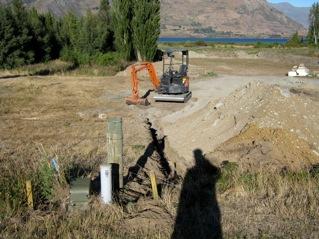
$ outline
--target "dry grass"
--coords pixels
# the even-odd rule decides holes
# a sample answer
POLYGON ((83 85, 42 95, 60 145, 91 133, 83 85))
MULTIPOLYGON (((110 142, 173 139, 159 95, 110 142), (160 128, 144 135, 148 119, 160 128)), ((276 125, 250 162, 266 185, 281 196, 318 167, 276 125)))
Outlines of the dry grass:
POLYGON ((119 71, 123 70, 127 66, 128 62, 122 62, 117 65, 100 66, 98 65, 81 65, 79 66, 73 63, 59 60, 54 60, 49 62, 23 66, 14 69, 6 70, 0 70, 0 79, 13 78, 31 76, 45 76, 49 75, 68 76, 113 76, 119 71))
POLYGON ((304 172, 284 175, 266 173, 250 174, 243 176, 235 177, 235 186, 221 195, 220 200, 221 207, 225 210, 223 214, 223 227, 225 234, 231 238, 234 237, 272 238, 276 237, 295 238, 315 238, 318 234, 318 226, 319 222, 317 217, 318 213, 318 201, 319 197, 318 186, 318 178, 304 172))
MULTIPOLYGON (((225 238, 272 238, 276 237, 313 238, 318 234, 318 227, 319 223, 317 218, 319 197, 317 176, 306 173, 281 175, 264 173, 260 172, 255 174, 237 171, 229 174, 232 182, 228 188, 221 191, 221 186, 223 178, 228 172, 223 171, 222 177, 218 183, 218 201, 222 216, 222 230, 225 238)), ((121 207, 116 205, 109 207, 102 206, 95 200, 88 211, 78 211, 67 213, 59 207, 50 211, 24 211, 19 210, 14 214, 3 218, 1 224, 1 233, 4 238, 30 238, 148 238, 169 238, 174 228, 174 221, 179 201, 179 185, 174 188, 165 188, 160 202, 153 202, 145 197, 137 206, 132 205, 121 207), (157 213, 144 213, 149 210, 157 213), (161 226, 156 227, 148 226, 153 224, 161 226)))
MULTIPOLYGON (((318 228, 319 224, 318 216, 319 210, 319 177, 318 173, 301 172, 271 173, 267 171, 251 172, 243 171, 240 169, 231 169, 229 166, 222 169, 222 173, 217 185, 217 189, 218 203, 221 210, 222 220, 222 227, 224 238, 316 238, 319 232, 318 228)), ((174 219, 176 215, 176 210, 179 202, 178 193, 178 189, 170 190, 164 192, 162 199, 163 206, 174 219)))

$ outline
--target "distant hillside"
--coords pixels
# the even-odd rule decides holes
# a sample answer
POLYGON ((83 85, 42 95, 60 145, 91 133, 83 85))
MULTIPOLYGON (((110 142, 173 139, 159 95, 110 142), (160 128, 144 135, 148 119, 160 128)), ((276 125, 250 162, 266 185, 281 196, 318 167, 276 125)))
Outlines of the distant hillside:
MULTIPOLYGON (((305 34, 306 30, 303 26, 269 5, 266 0, 171 0, 161 0, 162 5, 161 16, 162 36, 191 36, 202 37, 222 35, 231 36, 236 36, 240 35, 247 36, 289 36, 298 30, 301 34, 305 34)), ((41 11, 49 11, 60 16, 70 11, 80 14, 84 14, 89 9, 94 10, 98 9, 100 0, 24 0, 26 5, 35 7, 41 11)), ((0 0, 1 3, 10 2, 10 0, 0 0)))
POLYGON ((307 28, 309 25, 308 19, 309 15, 310 9, 309 7, 296 7, 286 2, 281 3, 273 4, 275 3, 269 3, 269 5, 284 13, 286 15, 297 22, 301 24, 305 27, 307 28))
MULTIPOLYGON (((100 1, 101 0, 23 0, 23 1, 27 6, 31 6, 34 7, 40 11, 43 12, 49 11, 58 16, 60 16, 64 15, 70 11, 71 11, 79 15, 81 15, 85 14, 87 10, 94 10, 98 9, 100 1)), ((12 2, 12 0, 0 0, 0 3, 7 3, 12 2)))
POLYGON ((273 35, 288 36, 297 31, 304 34, 305 30, 302 25, 292 20, 279 11, 269 6, 266 0, 173 0, 162 0, 162 22, 164 35, 188 34, 202 36, 212 35, 217 32, 222 32, 241 35, 258 36, 273 35))

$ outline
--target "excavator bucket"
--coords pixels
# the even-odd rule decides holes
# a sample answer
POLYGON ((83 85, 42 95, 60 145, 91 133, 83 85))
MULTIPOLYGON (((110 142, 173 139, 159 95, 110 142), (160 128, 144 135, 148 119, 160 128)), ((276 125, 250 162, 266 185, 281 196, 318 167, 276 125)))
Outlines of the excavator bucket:
POLYGON ((150 105, 150 103, 147 98, 141 98, 135 99, 132 97, 126 99, 126 104, 129 105, 141 105, 146 106, 150 105))

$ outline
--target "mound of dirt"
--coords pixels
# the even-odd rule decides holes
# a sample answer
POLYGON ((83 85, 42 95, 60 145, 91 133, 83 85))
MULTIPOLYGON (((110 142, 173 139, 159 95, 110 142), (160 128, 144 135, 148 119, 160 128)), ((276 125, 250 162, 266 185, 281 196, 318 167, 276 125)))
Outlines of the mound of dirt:
POLYGON ((319 160, 318 157, 305 140, 301 139, 293 133, 283 129, 259 128, 255 125, 249 125, 245 131, 227 141, 217 148, 215 152, 208 155, 208 158, 212 159, 216 163, 220 164, 224 161, 229 161, 238 163, 243 168, 253 168, 282 169, 298 170, 306 168, 310 165, 318 164, 319 160))
MULTIPOLYGON (((220 152, 228 150, 229 145, 233 145, 231 150, 238 151, 241 143, 248 145, 255 141, 255 144, 261 141, 266 153, 268 148, 271 148, 272 154, 268 154, 270 162, 281 160, 277 165, 285 166, 292 163, 292 167, 296 167, 315 162, 319 162, 318 152, 319 134, 319 128, 317 123, 319 118, 319 103, 307 95, 291 93, 289 89, 283 89, 278 86, 265 84, 257 82, 253 82, 235 91, 227 97, 220 100, 208 103, 206 107, 190 116, 180 119, 176 122, 166 125, 163 132, 168 136, 170 144, 177 152, 181 156, 185 159, 186 163, 192 162, 192 151, 198 147, 207 153, 213 152, 223 143, 228 141, 226 149, 218 148, 220 152), (274 145, 276 149, 269 146, 274 145)), ((261 164, 262 160, 259 160, 257 164, 261 164)), ((257 146, 248 146, 253 148, 257 146)))

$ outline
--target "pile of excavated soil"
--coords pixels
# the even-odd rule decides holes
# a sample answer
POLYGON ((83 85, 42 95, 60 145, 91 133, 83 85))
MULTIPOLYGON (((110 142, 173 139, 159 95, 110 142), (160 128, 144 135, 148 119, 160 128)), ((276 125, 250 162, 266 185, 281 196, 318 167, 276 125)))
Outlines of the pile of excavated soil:
POLYGON ((319 164, 318 156, 306 141, 298 137, 294 134, 284 129, 263 128, 259 128, 255 125, 249 125, 245 131, 227 141, 217 148, 216 151, 207 156, 215 163, 220 164, 224 161, 228 161, 235 162, 245 168, 255 168, 280 169, 285 169, 296 170, 306 168, 311 165, 319 164))
POLYGON ((164 130, 169 139, 170 146, 175 149, 178 154, 185 159, 185 164, 193 164, 192 151, 198 148, 202 149, 206 154, 214 151, 218 148, 218 152, 234 151, 234 154, 218 154, 221 160, 227 160, 232 161, 228 155, 234 156, 234 161, 243 161, 244 159, 241 154, 247 154, 246 148, 257 149, 249 152, 246 161, 257 166, 262 166, 266 161, 261 159, 253 161, 254 157, 248 156, 258 150, 258 144, 262 144, 262 149, 259 151, 261 155, 254 158, 266 158, 265 153, 267 154, 267 159, 266 163, 281 166, 286 166, 294 168, 303 166, 314 163, 319 162, 319 129, 318 125, 319 115, 319 102, 312 97, 305 94, 297 94, 289 89, 283 89, 278 86, 265 84, 257 82, 253 82, 235 91, 227 97, 216 101, 209 102, 205 108, 187 117, 178 119, 176 122, 166 123, 164 130), (240 151, 240 144, 245 147, 240 151), (220 145, 227 141, 224 145, 220 145), (255 145, 251 145, 253 141, 255 145))

